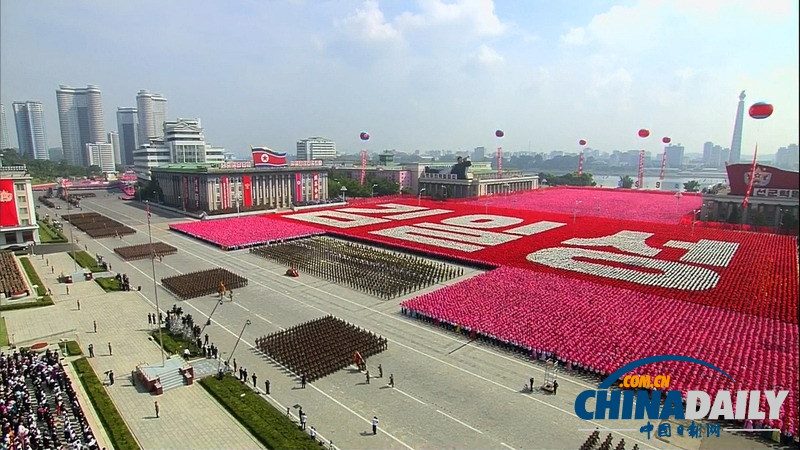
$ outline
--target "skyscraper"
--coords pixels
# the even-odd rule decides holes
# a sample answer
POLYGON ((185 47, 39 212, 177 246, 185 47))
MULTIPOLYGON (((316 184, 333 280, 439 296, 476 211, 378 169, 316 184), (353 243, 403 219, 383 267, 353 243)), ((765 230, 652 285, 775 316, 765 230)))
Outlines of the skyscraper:
POLYGON ((740 159, 743 121, 745 90, 740 93, 739 99, 731 147, 728 163, 738 163, 740 159))
POLYGON ((117 112, 117 122, 120 146, 121 159, 116 163, 128 166, 134 165, 134 151, 138 148, 139 144, 138 130, 139 126, 138 117, 138 109, 134 107, 118 107, 117 112))
POLYGON ((681 168, 683 165, 684 153, 685 147, 677 143, 677 145, 670 145, 666 146, 665 150, 666 154, 666 161, 667 167, 672 168, 681 168))
POLYGON ((114 164, 121 164, 121 152, 119 135, 116 131, 111 131, 107 133, 107 143, 112 144, 113 152, 114 164))
POLYGON ((328 160, 335 159, 337 154, 335 142, 331 140, 320 137, 310 137, 310 138, 297 141, 296 145, 297 153, 297 160, 328 160))
POLYGON ((56 92, 63 152, 66 163, 77 166, 88 166, 89 161, 85 158, 86 154, 86 143, 105 143, 106 137, 100 88, 94 85, 89 85, 85 88, 77 88, 61 85, 56 92))
POLYGON ((19 147, 19 154, 36 159, 47 160, 49 156, 46 138, 45 122, 42 102, 36 101, 28 101, 24 102, 14 102, 12 106, 14 111, 16 128, 19 147))
POLYGON ((4 105, 0 104, 0 150, 7 148, 10 148, 9 136, 8 135, 7 123, 4 105))
POLYGON ((113 144, 100 142, 101 143, 87 143, 85 148, 87 164, 88 166, 95 165, 99 167, 103 173, 111 173, 115 172, 115 166, 113 148, 113 144))
POLYGON ((150 138, 163 138, 164 134, 163 125, 167 117, 167 99, 161 95, 145 90, 140 90, 137 95, 138 121, 138 140, 139 144, 146 144, 150 138))

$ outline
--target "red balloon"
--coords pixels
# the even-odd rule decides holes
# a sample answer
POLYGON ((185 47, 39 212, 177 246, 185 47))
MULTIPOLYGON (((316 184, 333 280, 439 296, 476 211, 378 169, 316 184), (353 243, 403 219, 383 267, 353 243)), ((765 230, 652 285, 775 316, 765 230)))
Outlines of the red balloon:
POLYGON ((667 144, 671 142, 671 138, 667 137, 663 137, 662 140, 663 143, 667 144))
POLYGON ((360 139, 364 141, 365 141, 369 140, 370 136, 367 132, 361 132, 360 135, 360 139))
POLYGON ((501 130, 499 129, 495 131, 495 136, 499 138, 505 137, 504 136, 504 132, 501 130))
POLYGON ((650 131, 646 129, 640 129, 638 132, 638 136, 642 138, 646 138, 650 135, 650 131))
POLYGON ((579 145, 583 146, 587 144, 587 141, 582 139, 580 140, 579 141, 579 145))
POLYGON ((749 107, 749 114, 751 118, 758 119, 763 119, 769 117, 773 112, 773 105, 769 104, 765 102, 758 102, 749 107))

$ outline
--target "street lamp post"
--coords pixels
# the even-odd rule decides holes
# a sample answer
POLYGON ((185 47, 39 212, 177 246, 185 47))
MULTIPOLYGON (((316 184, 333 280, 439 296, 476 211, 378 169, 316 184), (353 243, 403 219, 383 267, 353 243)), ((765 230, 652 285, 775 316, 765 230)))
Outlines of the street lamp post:
POLYGON ((576 200, 575 205, 573 209, 573 223, 577 222, 576 221, 576 220, 578 205, 583 202, 579 200, 576 200))
POLYGON ((203 332, 206 327, 207 326, 211 324, 212 317, 218 306, 220 306, 223 304, 223 300, 221 298, 215 305, 205 324, 201 330, 200 335, 202 336, 203 332))
POLYGON ((156 255, 153 246, 150 216, 150 208, 149 201, 147 201, 147 212, 148 234, 151 256, 152 277, 153 281, 155 303, 156 309, 157 323, 159 335, 159 341, 161 350, 162 368, 165 364, 165 356, 164 343, 162 335, 162 330, 161 311, 159 305, 157 279, 155 269, 155 263, 156 255))
POLYGON ((345 204, 346 202, 346 194, 347 190, 346 186, 341 186, 340 191, 342 198, 342 200, 345 204))
MULTIPOLYGON (((70 234, 71 248, 73 259, 74 270, 73 271, 73 282, 75 282, 74 278, 74 274, 77 273, 77 257, 75 247, 75 243, 73 231, 74 227, 73 223, 70 220, 70 234)), ((67 200, 67 212, 70 216, 71 205, 68 194, 66 183, 63 184, 64 195, 67 200)))
MULTIPOLYGON (((230 361, 232 359, 236 349, 247 326, 248 326, 252 323, 251 322, 248 318, 243 326, 243 327, 231 352, 226 361, 230 361)), ((220 365, 222 360, 221 357, 218 361, 218 368, 217 372, 221 379, 222 372, 221 374, 220 370, 220 365)))
POLYGON ((421 203, 421 197, 423 192, 426 192, 426 188, 423 188, 419 190, 418 197, 418 207, 421 203))
POLYGON ((377 184, 373 184, 371 187, 371 197, 374 197, 374 188, 379 186, 377 184))

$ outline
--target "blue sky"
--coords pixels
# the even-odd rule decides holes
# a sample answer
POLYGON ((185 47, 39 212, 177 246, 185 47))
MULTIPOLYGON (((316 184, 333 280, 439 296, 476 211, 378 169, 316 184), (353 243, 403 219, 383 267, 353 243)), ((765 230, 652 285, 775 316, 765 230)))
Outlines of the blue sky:
POLYGON ((798 141, 798 2, 790 0, 740 1, 733 0, 557 1, 422 0, 418 1, 337 0, 255 1, 49 1, 3 0, 0 4, 0 100, 6 107, 12 143, 16 143, 11 102, 36 99, 45 103, 49 146, 61 145, 54 92, 60 83, 76 86, 95 84, 102 88, 107 131, 116 130, 115 108, 134 105, 137 90, 148 89, 168 97, 170 117, 201 118, 207 141, 244 156, 252 144, 294 153, 296 139, 321 135, 335 140, 340 151, 360 150, 359 132, 367 129, 373 138, 364 146, 371 151, 447 149, 467 151, 477 146, 495 147, 494 129, 502 128, 507 136, 501 142, 505 150, 577 151, 579 138, 601 151, 641 148, 660 153, 662 135, 684 145, 688 152, 700 152, 705 140, 729 147, 739 91, 747 90, 746 106, 763 99, 775 105, 775 113, 767 120, 746 119, 742 155, 752 154, 756 139, 763 154, 798 141), (648 140, 637 138, 636 131, 644 126, 653 132, 648 140))

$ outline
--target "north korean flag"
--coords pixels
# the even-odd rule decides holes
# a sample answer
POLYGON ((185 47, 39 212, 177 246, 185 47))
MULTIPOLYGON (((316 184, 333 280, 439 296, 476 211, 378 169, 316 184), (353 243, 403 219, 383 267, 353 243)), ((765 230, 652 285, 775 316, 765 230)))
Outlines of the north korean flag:
POLYGON ((265 147, 260 148, 253 148, 252 151, 254 166, 259 167, 278 167, 287 166, 287 154, 277 152, 265 147))

